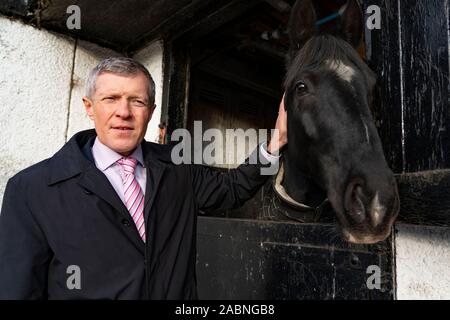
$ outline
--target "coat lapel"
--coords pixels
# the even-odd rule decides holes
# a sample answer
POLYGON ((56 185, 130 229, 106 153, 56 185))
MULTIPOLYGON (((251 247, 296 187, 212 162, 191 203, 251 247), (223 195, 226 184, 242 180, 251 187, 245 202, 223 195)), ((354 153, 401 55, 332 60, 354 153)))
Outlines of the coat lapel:
POLYGON ((149 214, 154 202, 156 195, 159 186, 166 166, 157 160, 153 161, 146 162, 147 171, 147 175, 146 192, 144 210, 145 220, 148 221, 149 214))
POLYGON ((124 218, 128 218, 129 213, 121 200, 107 179, 106 176, 97 169, 92 167, 83 172, 79 179, 78 184, 90 192, 97 195, 105 201, 122 214, 124 218))
POLYGON ((150 244, 149 249, 155 240, 155 232, 153 232, 156 226, 156 218, 155 214, 150 214, 155 203, 156 196, 159 190, 162 179, 167 166, 164 162, 168 162, 167 154, 160 149, 165 147, 159 145, 157 149, 152 143, 143 143, 142 146, 147 173, 146 192, 144 210, 144 215, 146 226, 147 240, 150 244))
MULTIPOLYGON (((90 166, 86 171, 81 174, 78 184, 86 190, 96 195, 103 200, 121 214, 120 219, 115 219, 115 217, 110 217, 118 224, 120 224, 123 219, 127 219, 130 226, 135 228, 134 232, 123 232, 127 237, 143 255, 145 246, 144 243, 140 237, 134 222, 127 209, 114 189, 109 182, 105 175, 94 166, 90 166)), ((123 225, 119 225, 119 229, 124 227, 123 225)), ((102 212, 105 214, 110 214, 110 212, 102 212)))

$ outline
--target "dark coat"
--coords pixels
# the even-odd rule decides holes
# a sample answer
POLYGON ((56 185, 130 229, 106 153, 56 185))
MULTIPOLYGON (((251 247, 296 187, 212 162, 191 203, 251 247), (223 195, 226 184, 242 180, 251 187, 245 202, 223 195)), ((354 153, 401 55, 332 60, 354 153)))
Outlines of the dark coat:
POLYGON ((254 195, 268 177, 260 175, 261 164, 248 164, 248 160, 236 169, 223 173, 198 165, 175 165, 171 162, 169 146, 143 142, 142 147, 147 170, 147 181, 145 201, 145 219, 147 234, 147 244, 143 243, 127 210, 104 174, 95 167, 90 149, 95 137, 95 130, 88 130, 77 134, 52 157, 22 171, 9 180, 5 191, 0 218, 0 299, 193 299, 197 298, 196 285, 196 233, 197 211, 202 210, 238 207, 254 195), (74 265, 80 268, 80 289, 68 289, 67 282, 73 272, 69 267, 74 265))

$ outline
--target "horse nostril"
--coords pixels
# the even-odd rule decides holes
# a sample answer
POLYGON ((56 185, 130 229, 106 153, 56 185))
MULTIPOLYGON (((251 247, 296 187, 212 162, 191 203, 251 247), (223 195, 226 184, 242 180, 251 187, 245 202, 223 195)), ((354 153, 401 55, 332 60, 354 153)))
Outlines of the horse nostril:
POLYGON ((345 197, 345 206, 348 213, 354 222, 361 223, 365 220, 365 207, 363 199, 364 199, 364 192, 362 186, 355 181, 349 185, 346 192, 345 197))
POLYGON ((352 193, 352 196, 354 200, 357 200, 362 198, 363 194, 363 190, 361 186, 360 185, 356 185, 352 193))

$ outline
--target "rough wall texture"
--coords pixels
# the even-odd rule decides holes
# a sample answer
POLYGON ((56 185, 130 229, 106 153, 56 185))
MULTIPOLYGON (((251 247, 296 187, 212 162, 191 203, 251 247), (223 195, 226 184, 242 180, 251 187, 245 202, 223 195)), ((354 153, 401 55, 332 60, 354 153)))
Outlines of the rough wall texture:
POLYGON ((155 99, 156 108, 151 119, 145 138, 147 141, 158 142, 159 130, 158 126, 160 122, 161 116, 162 93, 163 87, 163 46, 161 42, 157 41, 150 44, 146 47, 135 54, 134 58, 143 64, 149 71, 155 83, 156 96, 155 99))
POLYGON ((69 101, 71 71, 74 52, 74 41, 68 38, 43 31, 0 16, 0 106, 2 113, 0 120, 0 126, 4 134, 0 135, 0 196, 2 200, 4 188, 8 179, 19 170, 50 156, 64 143, 64 135, 66 126, 69 101))
POLYGON ((399 224, 396 227, 396 265, 397 287, 397 299, 450 299, 450 228, 443 228, 405 225, 399 224))

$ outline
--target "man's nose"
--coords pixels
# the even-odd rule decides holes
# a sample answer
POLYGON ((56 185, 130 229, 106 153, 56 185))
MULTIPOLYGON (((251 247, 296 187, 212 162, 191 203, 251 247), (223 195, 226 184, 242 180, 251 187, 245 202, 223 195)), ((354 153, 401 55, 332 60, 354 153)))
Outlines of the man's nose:
POLYGON ((116 115, 122 118, 128 118, 131 114, 131 106, 128 100, 124 98, 123 98, 119 100, 118 103, 116 111, 116 115))

